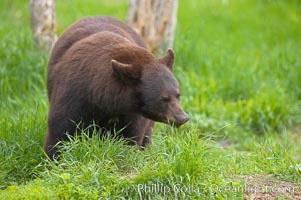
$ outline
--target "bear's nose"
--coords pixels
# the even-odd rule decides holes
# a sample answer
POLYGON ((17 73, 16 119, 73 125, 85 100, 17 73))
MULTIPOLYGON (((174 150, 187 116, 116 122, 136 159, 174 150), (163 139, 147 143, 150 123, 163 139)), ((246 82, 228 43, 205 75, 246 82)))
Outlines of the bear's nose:
POLYGON ((184 111, 180 116, 177 117, 176 124, 175 122, 176 127, 179 127, 185 123, 189 120, 189 118, 188 113, 187 115, 184 111))

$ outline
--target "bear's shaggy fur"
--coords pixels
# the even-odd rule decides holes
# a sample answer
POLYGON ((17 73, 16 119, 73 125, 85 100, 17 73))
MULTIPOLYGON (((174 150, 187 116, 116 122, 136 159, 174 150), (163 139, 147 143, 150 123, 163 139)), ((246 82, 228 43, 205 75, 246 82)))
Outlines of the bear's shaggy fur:
POLYGON ((94 17, 87 17, 78 21, 66 30, 54 46, 48 67, 47 85, 50 108, 48 119, 48 127, 45 145, 45 150, 49 157, 53 157, 56 153, 54 145, 58 142, 67 138, 66 133, 73 135, 78 124, 84 129, 93 122, 99 127, 109 131, 120 131, 122 136, 132 139, 133 143, 143 147, 149 143, 155 121, 172 124, 178 126, 188 121, 188 115, 184 112, 179 103, 180 90, 178 82, 172 72, 172 68, 175 56, 173 50, 169 49, 164 57, 158 59, 147 49, 145 44, 135 32, 124 24, 110 17, 98 16, 94 17))

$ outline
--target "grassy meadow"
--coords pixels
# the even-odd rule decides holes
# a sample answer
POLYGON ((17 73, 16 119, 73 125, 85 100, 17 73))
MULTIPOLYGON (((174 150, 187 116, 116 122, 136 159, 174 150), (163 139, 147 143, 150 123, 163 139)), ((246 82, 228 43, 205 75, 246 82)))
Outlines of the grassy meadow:
MULTIPOLYGON (((153 144, 144 151, 139 151, 137 147, 125 145, 125 141, 111 137, 100 141, 96 132, 92 138, 85 137, 84 129, 82 137, 73 138, 62 146, 62 159, 52 162, 45 159, 42 147, 46 131, 46 124, 48 109, 48 101, 46 91, 46 71, 49 54, 36 50, 31 33, 28 1, 2 0, 0 10, 0 199, 242 199, 271 198, 288 199, 301 199, 301 4, 299 0, 209 0, 199 1, 195 0, 179 1, 178 21, 174 45, 176 60, 174 71, 180 82, 182 94, 181 103, 190 116, 190 120, 182 129, 175 129, 157 122, 154 132, 153 144)), ((109 15, 124 21, 126 16, 128 1, 106 0, 67 0, 57 2, 57 31, 59 36, 64 29, 79 18, 88 15, 109 15)))

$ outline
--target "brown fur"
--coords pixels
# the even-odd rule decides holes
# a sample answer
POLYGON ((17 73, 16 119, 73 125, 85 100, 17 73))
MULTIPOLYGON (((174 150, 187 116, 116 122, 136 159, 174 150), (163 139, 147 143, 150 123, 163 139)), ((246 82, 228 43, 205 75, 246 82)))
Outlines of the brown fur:
POLYGON ((140 146, 149 144, 155 120, 167 123, 172 122, 179 125, 186 122, 188 118, 187 114, 183 111, 175 96, 179 94, 178 84, 171 71, 174 58, 173 50, 169 50, 164 58, 158 59, 146 49, 145 45, 137 34, 124 24, 108 17, 89 17, 81 20, 67 29, 55 45, 49 62, 47 84, 50 106, 48 121, 48 129, 45 144, 45 150, 50 158, 57 152, 53 147, 58 141, 66 139, 66 132, 72 135, 76 132, 76 125, 80 123, 83 128, 94 122, 100 127, 109 131, 125 129, 120 132, 125 137, 131 139, 140 146), (155 101, 162 102, 160 95, 164 89, 165 95, 169 95, 170 103, 159 106, 155 101))
MULTIPOLYGON (((52 50, 51 58, 50 58, 48 66, 48 73, 51 73, 53 66, 60 61, 63 56, 70 47, 76 42, 82 39, 99 32, 108 31, 118 34, 128 39, 139 46, 145 48, 147 47, 143 40, 138 36, 136 32, 132 30, 132 29, 121 22, 115 19, 108 16, 90 16, 81 19, 76 22, 66 29, 63 34, 58 40, 54 46, 52 50)), ((48 96, 51 96, 51 82, 48 86, 48 96)), ((48 78, 52 76, 48 76, 48 78)), ((48 80, 48 82, 52 80, 48 80)))

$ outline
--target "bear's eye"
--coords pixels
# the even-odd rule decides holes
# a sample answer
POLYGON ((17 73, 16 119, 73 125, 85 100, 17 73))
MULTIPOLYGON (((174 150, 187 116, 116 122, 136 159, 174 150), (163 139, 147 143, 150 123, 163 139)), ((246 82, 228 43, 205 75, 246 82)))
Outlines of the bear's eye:
POLYGON ((162 96, 162 101, 165 102, 169 102, 170 100, 171 99, 167 96, 162 96))
POLYGON ((182 96, 178 93, 177 92, 176 97, 179 101, 180 100, 180 96, 182 96))

